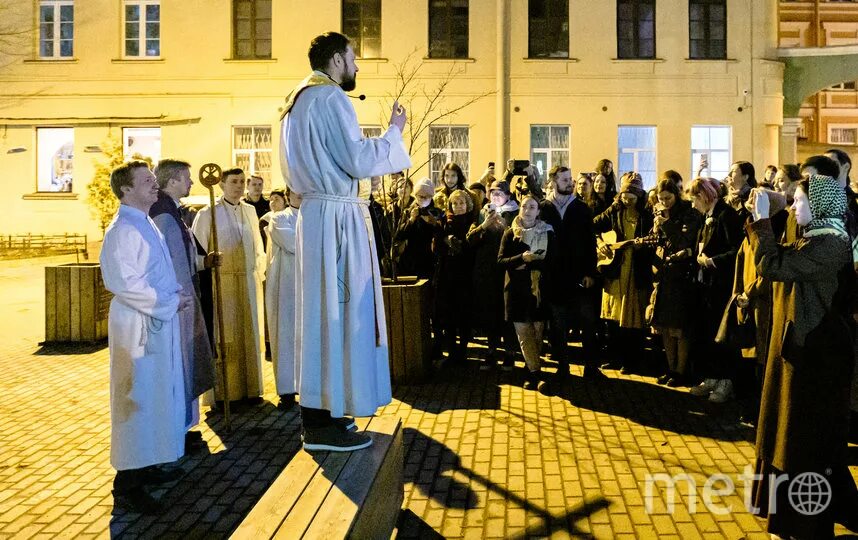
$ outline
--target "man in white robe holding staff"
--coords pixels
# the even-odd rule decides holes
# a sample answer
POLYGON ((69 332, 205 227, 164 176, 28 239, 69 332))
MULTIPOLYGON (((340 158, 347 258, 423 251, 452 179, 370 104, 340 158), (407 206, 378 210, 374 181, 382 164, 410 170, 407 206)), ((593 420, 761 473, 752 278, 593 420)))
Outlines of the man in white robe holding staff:
POLYGON ((405 110, 394 102, 389 128, 380 138, 363 138, 348 92, 355 89, 357 70, 354 52, 346 36, 331 31, 312 39, 308 55, 313 72, 288 95, 281 123, 281 168, 286 185, 303 196, 296 227, 296 305, 295 358, 302 417, 305 450, 352 451, 371 445, 368 435, 348 431, 355 424, 344 415, 369 416, 392 399, 382 289, 367 200, 358 198, 358 179, 397 172, 412 166, 401 137, 406 121, 405 110))
POLYGON ((111 189, 121 203, 115 218, 105 233, 100 259, 104 285, 114 296, 110 304, 108 334, 110 362, 111 445, 110 462, 117 471, 113 486, 114 503, 118 507, 145 513, 154 513, 160 510, 160 503, 150 495, 146 487, 173 479, 170 473, 155 466, 178 460, 184 453, 185 431, 185 390, 178 312, 194 308, 193 291, 183 291, 176 279, 169 251, 161 234, 148 216, 149 209, 158 199, 158 187, 155 177, 146 163, 137 161, 124 164, 113 171, 110 180, 111 189))

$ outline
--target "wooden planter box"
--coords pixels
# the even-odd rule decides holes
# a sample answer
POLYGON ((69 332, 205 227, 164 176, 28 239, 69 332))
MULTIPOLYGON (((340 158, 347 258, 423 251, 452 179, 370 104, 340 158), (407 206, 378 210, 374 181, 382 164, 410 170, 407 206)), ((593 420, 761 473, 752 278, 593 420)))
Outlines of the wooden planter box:
POLYGON ((422 382, 428 374, 431 364, 431 334, 430 330, 431 294, 430 284, 425 278, 411 284, 383 284, 383 294, 387 324, 391 380, 395 384, 410 384, 422 382))
POLYGON ((45 268, 45 342, 93 342, 107 338, 109 304, 113 295, 104 288, 99 263, 71 263, 45 268))

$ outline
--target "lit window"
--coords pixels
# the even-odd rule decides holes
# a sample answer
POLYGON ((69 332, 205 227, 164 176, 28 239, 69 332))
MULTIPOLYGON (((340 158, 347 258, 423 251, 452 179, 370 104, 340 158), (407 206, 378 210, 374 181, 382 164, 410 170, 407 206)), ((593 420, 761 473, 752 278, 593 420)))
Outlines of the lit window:
POLYGON ((143 158, 147 158, 151 159, 154 167, 161 158, 161 128, 157 127, 128 127, 123 129, 123 153, 125 161, 135 160, 139 160, 143 158))
POLYGON ((528 41, 528 58, 569 58, 569 0, 529 0, 528 41))
POLYGON ((241 168, 247 176, 254 175, 260 176, 264 181, 264 190, 271 190, 272 136, 271 126, 237 126, 233 128, 232 162, 233 166, 241 168))
POLYGON ((356 56, 364 58, 377 58, 381 56, 381 0, 342 0, 342 30, 350 39, 356 56))
POLYGON ((468 0, 429 0, 429 58, 468 58, 469 6, 468 0))
POLYGON ((441 171, 446 163, 451 162, 458 164, 468 179, 469 175, 469 128, 465 126, 430 126, 429 138, 430 142, 430 177, 437 186, 441 184, 441 171))
POLYGON ((233 0, 233 57, 239 59, 271 58, 272 30, 272 5, 271 0, 233 0))
POLYGON ((858 140, 858 125, 854 124, 828 124, 828 144, 847 145, 855 145, 858 140))
POLYGON ((856 90, 856 81, 846 81, 848 82, 843 82, 836 85, 830 87, 831 90, 847 90, 852 91, 856 90))
POLYGON ((637 171, 641 176, 647 189, 654 187, 656 180, 656 126, 618 126, 618 159, 617 176, 630 171, 637 171))
POLYGON ((160 0, 125 0, 124 7, 124 38, 125 44, 124 49, 126 57, 160 57, 161 52, 160 45, 160 0))
POLYGON ((570 160, 570 126, 532 125, 530 130, 531 146, 531 163, 538 170, 540 178, 545 179, 549 170, 555 166, 569 166, 570 160))
POLYGON ((703 157, 708 163, 708 167, 703 170, 703 174, 720 180, 726 177, 731 167, 732 159, 731 155, 732 139, 732 126, 692 126, 691 131, 691 179, 696 176, 703 157))
POLYGON ((73 56, 74 7, 73 0, 41 0, 39 7, 39 57, 44 58, 68 58, 73 56))
POLYGON ((74 128, 37 128, 37 191, 42 192, 71 192, 73 177, 74 128))

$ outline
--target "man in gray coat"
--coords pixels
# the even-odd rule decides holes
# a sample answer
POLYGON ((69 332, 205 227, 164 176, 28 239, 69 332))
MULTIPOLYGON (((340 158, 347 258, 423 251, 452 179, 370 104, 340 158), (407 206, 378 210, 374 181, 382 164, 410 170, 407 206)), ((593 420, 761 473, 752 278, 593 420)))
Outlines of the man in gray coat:
POLYGON ((181 217, 179 199, 188 195, 192 184, 189 163, 176 160, 166 159, 160 161, 154 171, 159 185, 158 201, 150 208, 150 216, 164 237, 170 253, 177 280, 184 290, 194 292, 195 307, 180 313, 181 348, 185 374, 186 426, 188 430, 185 441, 186 452, 205 447, 200 432, 189 430, 199 423, 198 397, 214 387, 214 371, 211 346, 200 303, 199 270, 219 265, 218 254, 210 253, 204 257, 199 256, 195 238, 181 217))

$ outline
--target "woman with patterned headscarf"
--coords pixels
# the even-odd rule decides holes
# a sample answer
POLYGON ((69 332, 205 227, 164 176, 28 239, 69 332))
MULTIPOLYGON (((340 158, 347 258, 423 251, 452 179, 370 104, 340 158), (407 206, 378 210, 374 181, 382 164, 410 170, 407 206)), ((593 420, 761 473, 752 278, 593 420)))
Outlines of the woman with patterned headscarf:
POLYGON ((855 281, 851 243, 844 220, 847 204, 845 192, 837 182, 838 164, 823 156, 814 156, 804 163, 803 172, 808 177, 795 192, 796 221, 804 228, 803 236, 790 245, 779 245, 772 230, 768 194, 754 189, 751 205, 754 222, 747 227, 759 275, 772 281, 772 327, 756 442, 757 462, 752 492, 753 512, 767 518, 767 530, 775 537, 832 538, 836 521, 858 532, 858 492, 847 465, 847 435, 853 360, 854 325, 850 313, 850 300, 855 281), (798 497, 804 482, 817 482, 817 497, 798 497), (808 500, 819 504, 812 509, 797 503, 808 500))

